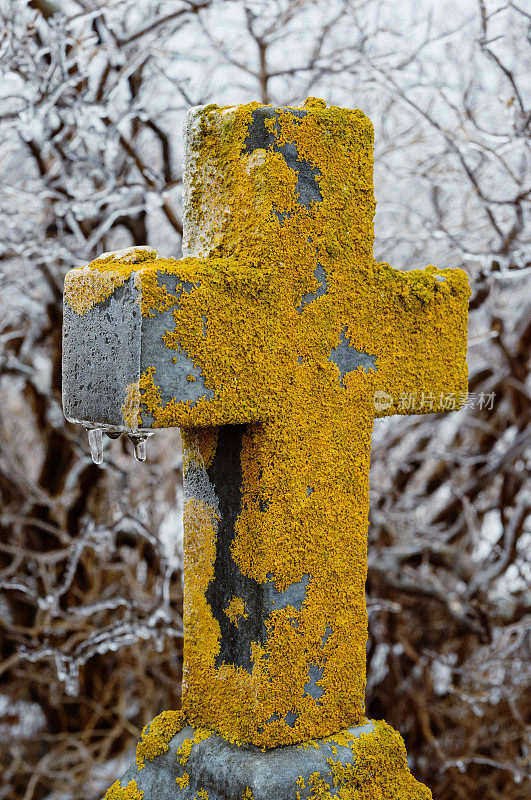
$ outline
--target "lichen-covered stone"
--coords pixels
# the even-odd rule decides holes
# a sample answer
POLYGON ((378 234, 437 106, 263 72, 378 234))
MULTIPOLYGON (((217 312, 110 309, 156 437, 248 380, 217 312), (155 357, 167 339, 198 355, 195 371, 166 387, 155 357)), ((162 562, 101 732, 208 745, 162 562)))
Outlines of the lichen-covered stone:
POLYGON ((263 751, 255 746, 230 743, 212 732, 191 726, 183 718, 181 727, 169 741, 155 733, 158 724, 155 718, 139 746, 143 747, 140 760, 137 753, 137 767, 133 766, 106 794, 104 800, 200 800, 329 800, 335 798, 353 800, 430 800, 431 793, 413 778, 407 765, 406 752, 401 736, 384 723, 364 721, 363 725, 342 731, 325 739, 263 751), (153 741, 150 750, 152 758, 146 758, 146 744, 151 737, 153 741), (124 793, 119 795, 120 785, 124 793))
POLYGON ((301 109, 262 107, 258 104, 226 108, 211 106, 191 112, 186 134, 184 260, 157 258, 143 250, 137 263, 107 257, 66 275, 66 373, 81 375, 75 342, 85 357, 103 330, 88 388, 67 377, 64 396, 66 416, 98 423, 130 429, 181 427, 185 462, 185 564, 183 708, 190 722, 215 730, 228 740, 270 747, 323 737, 363 721, 367 627, 365 595, 370 440, 374 416, 408 412, 398 401, 402 393, 455 393, 458 407, 467 390, 466 332, 469 289, 465 272, 453 269, 400 272, 373 260, 372 126, 363 112, 325 106, 313 98, 301 109), (132 368, 116 378, 114 361, 124 351, 132 368), (133 306, 131 323, 124 323, 124 301, 133 306), (375 395, 388 399, 375 408, 375 395))

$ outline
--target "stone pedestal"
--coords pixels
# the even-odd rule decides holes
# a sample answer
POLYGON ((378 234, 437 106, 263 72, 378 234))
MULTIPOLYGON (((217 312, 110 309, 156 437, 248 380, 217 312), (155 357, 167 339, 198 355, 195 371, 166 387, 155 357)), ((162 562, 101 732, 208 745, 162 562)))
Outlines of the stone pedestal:
POLYGON ((136 764, 108 790, 104 800, 327 800, 332 797, 347 800, 430 800, 431 792, 412 777, 407 764, 406 750, 400 735, 384 722, 368 721, 362 725, 346 729, 332 736, 299 744, 263 750, 253 745, 232 743, 205 728, 199 728, 187 724, 180 712, 164 712, 146 727, 137 748, 136 764))

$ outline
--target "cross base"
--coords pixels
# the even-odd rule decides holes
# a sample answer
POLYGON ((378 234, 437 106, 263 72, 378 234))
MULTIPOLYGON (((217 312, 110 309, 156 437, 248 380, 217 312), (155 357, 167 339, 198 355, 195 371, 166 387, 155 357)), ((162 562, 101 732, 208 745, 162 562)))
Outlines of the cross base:
POLYGON ((265 750, 252 745, 232 743, 211 731, 181 722, 184 726, 168 740, 168 726, 162 714, 147 727, 137 750, 137 762, 108 791, 103 800, 329 800, 334 797, 343 800, 431 800, 432 796, 429 789, 414 779, 408 768, 406 750, 401 736, 383 721, 369 721, 324 739, 265 750))

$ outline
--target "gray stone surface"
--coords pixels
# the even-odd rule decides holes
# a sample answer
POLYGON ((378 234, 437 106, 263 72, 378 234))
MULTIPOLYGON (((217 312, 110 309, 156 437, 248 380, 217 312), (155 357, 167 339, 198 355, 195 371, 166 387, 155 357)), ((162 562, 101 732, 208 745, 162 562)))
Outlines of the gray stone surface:
MULTIPOLYGON (((183 348, 173 349, 167 347, 164 340, 167 331, 175 328, 171 308, 152 317, 142 317, 139 300, 140 291, 135 285, 135 272, 122 286, 117 288, 107 300, 96 304, 83 315, 76 314, 65 301, 64 306, 63 333, 63 407, 65 415, 70 421, 84 422, 93 426, 125 429, 122 411, 128 385, 138 381, 143 370, 155 366, 155 381, 161 389, 162 402, 167 403, 174 397, 178 402, 190 401, 194 405, 201 397, 212 398, 215 392, 206 386, 204 374, 183 348), (193 376, 195 381, 188 380, 188 376, 193 376)), ((178 276, 159 273, 159 283, 178 299, 183 292, 189 292, 193 285, 185 281, 177 291, 178 276)), ((144 415, 141 428, 148 429, 152 424, 151 416, 144 415)))
MULTIPOLYGON (((139 773, 134 765, 125 774, 121 780, 123 786, 133 779, 144 793, 143 800, 187 800, 195 797, 197 792, 202 789, 208 793, 209 800, 241 800, 247 788, 251 789, 254 800, 297 800, 298 791, 302 800, 310 795, 296 783, 300 775, 308 788, 309 777, 316 773, 328 783, 332 797, 339 796, 340 785, 334 787, 329 759, 346 764, 352 763, 353 757, 351 749, 325 740, 318 742, 318 747, 311 745, 292 745, 263 751, 252 745, 235 745, 216 735, 194 745, 187 763, 181 766, 178 750, 184 740, 194 737, 194 728, 186 726, 170 742, 168 751, 151 762, 147 762, 139 773), (177 786, 176 779, 182 777, 185 772, 190 776, 188 786, 182 790, 177 786)), ((347 730, 356 737, 370 733, 374 728, 373 722, 347 730)))
POLYGON ((133 275, 105 301, 97 304, 89 311, 83 315, 76 314, 65 301, 64 306, 62 363, 63 389, 63 407, 65 415, 70 421, 84 421, 115 426, 123 425, 122 406, 124 402, 126 386, 139 378, 141 329, 142 319, 133 275))
MULTIPOLYGON (((296 118, 304 118, 308 112, 303 110, 288 108, 277 108, 265 106, 255 109, 252 113, 252 120, 248 130, 248 135, 245 142, 246 152, 251 155, 256 149, 262 149, 281 154, 285 160, 288 167, 297 173, 297 182, 296 189, 299 195, 297 202, 305 207, 309 206, 311 202, 321 202, 323 198, 319 188, 318 178, 320 174, 307 160, 299 158, 295 143, 287 143, 281 146, 276 145, 274 133, 266 128, 265 121, 275 119, 279 111, 289 113, 296 118)), ((281 211, 277 214, 283 219, 287 215, 281 211)), ((278 130, 278 125, 276 121, 275 126, 278 130)))
POLYGON ((327 289, 327 279, 326 272, 320 263, 318 263, 314 271, 314 275, 318 282, 318 286, 317 291, 305 293, 302 298, 301 303, 297 310, 301 313, 307 304, 317 299, 326 293, 327 289))
POLYGON ((348 337, 344 328, 340 335, 340 341, 338 347, 332 349, 330 358, 339 368, 341 375, 340 381, 343 383, 343 378, 348 372, 352 371, 361 366, 365 372, 377 369, 377 361, 376 356, 360 351, 351 346, 349 337, 348 337))
POLYGON ((264 604, 269 611, 284 609, 289 606, 293 607, 296 611, 300 611, 306 595, 306 592, 310 579, 309 575, 304 575, 301 580, 290 585, 282 592, 278 591, 274 583, 275 576, 269 573, 270 584, 265 584, 264 591, 264 604))

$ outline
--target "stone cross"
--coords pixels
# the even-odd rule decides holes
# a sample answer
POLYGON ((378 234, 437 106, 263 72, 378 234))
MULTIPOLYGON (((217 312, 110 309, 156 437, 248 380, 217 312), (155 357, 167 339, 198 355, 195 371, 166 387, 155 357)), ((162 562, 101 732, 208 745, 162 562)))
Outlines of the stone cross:
MULTIPOLYGON (((174 775, 171 797, 256 798, 294 797, 310 797, 311 774, 333 786, 354 786, 352 774, 332 775, 321 740, 344 731, 360 764, 361 733, 375 752, 390 752, 383 739, 376 746, 377 729, 364 718, 367 618, 364 588, 367 568, 368 480, 371 433, 374 417, 453 410, 463 402, 467 389, 466 356, 468 285, 465 273, 458 269, 398 271, 373 259, 372 125, 361 111, 329 107, 312 97, 297 109, 254 104, 232 107, 205 106, 190 111, 185 128, 183 259, 161 258, 149 247, 105 255, 65 276, 63 403, 67 418, 88 426, 95 460, 102 460, 102 430, 113 436, 128 432, 141 459, 145 438, 159 428, 179 426, 182 434, 184 465, 184 659, 181 722, 162 716, 144 732, 138 773, 127 775, 143 791, 160 791, 170 766, 149 773, 142 753, 180 753, 189 737, 192 768, 174 775), (321 758, 318 767, 294 746, 313 740, 321 758), (267 749, 282 745, 287 763, 267 761, 267 749), (235 766, 242 742, 247 748, 247 766, 235 766), (225 774, 226 794, 215 788, 220 773, 225 774), (210 743, 196 736, 203 728, 213 732, 210 743)), ((401 780, 410 781, 407 798, 430 796, 409 774, 402 754, 401 780)))

